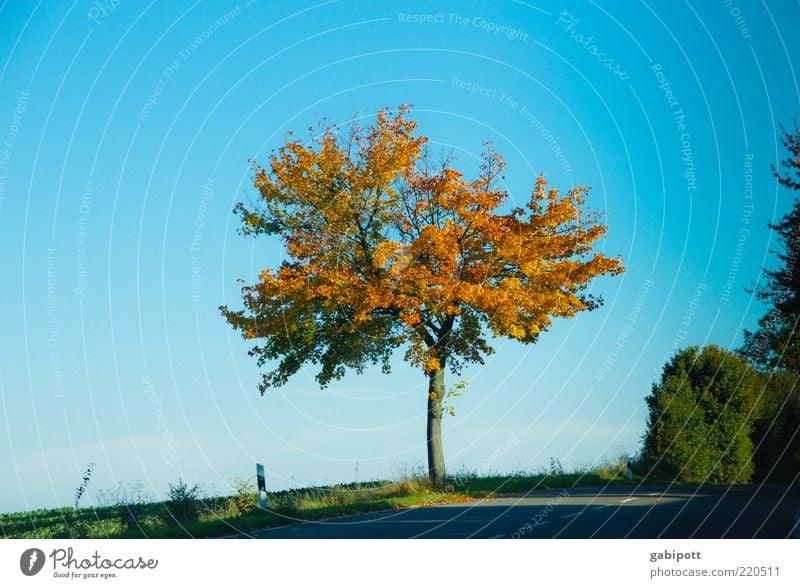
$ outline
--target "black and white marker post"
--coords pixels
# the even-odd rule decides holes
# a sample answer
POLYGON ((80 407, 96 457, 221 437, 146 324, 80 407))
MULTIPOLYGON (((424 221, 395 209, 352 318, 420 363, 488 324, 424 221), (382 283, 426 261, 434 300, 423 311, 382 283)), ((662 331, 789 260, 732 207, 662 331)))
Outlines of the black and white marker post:
POLYGON ((265 480, 264 465, 257 463, 257 481, 259 496, 259 505, 261 509, 266 509, 268 505, 267 498, 265 480))

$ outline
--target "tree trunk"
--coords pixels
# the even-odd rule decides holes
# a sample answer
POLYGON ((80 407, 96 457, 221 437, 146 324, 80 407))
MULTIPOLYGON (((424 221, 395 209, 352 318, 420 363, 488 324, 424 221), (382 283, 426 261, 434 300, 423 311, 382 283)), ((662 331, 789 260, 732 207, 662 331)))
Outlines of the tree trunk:
POLYGON ((434 487, 438 489, 445 487, 445 469, 441 433, 441 425, 443 413, 443 403, 445 392, 444 376, 445 371, 443 366, 429 375, 429 386, 427 420, 427 445, 429 478, 434 487))

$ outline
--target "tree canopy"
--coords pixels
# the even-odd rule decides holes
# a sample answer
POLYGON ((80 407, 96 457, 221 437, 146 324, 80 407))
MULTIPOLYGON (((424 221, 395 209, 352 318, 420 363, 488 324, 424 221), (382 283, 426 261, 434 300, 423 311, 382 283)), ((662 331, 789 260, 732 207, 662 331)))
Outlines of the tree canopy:
POLYGON ((260 194, 256 203, 236 205, 244 235, 280 235, 288 257, 275 269, 263 269, 256 284, 242 286, 243 310, 221 309, 230 324, 255 344, 251 351, 264 369, 260 390, 282 385, 306 363, 319 366, 316 378, 322 387, 343 376, 348 368, 360 373, 369 364, 380 364, 388 374, 392 353, 400 347, 406 360, 429 376, 429 421, 440 419, 446 367, 457 373, 467 363, 481 363, 492 352, 491 337, 508 337, 531 344, 551 325, 553 319, 592 309, 602 302, 585 291, 594 277, 623 272, 622 261, 592 249, 607 231, 598 214, 585 209, 588 188, 580 187, 561 193, 541 177, 536 179, 529 199, 521 206, 509 206, 507 192, 499 186, 505 164, 487 143, 477 178, 468 180, 445 158, 434 161, 405 105, 394 114, 384 108, 369 127, 354 125, 348 130, 323 122, 307 143, 291 137, 272 155, 266 168, 254 163, 254 185, 260 194))

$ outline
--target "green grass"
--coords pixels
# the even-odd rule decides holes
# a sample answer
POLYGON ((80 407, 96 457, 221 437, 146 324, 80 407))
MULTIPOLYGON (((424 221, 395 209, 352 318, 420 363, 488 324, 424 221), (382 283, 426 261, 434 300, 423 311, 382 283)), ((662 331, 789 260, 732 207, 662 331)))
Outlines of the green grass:
MULTIPOLYGON (((567 488, 580 486, 631 485, 644 482, 638 476, 628 481, 621 464, 617 463, 579 473, 523 473, 483 476, 467 473, 453 475, 444 491, 435 491, 424 476, 408 476, 395 481, 366 482, 291 490, 269 494, 269 508, 266 512, 256 507, 257 498, 248 481, 236 480, 234 495, 197 499, 197 521, 171 521, 164 502, 153 502, 135 505, 135 524, 122 516, 121 506, 74 509, 69 508, 41 510, 0 515, 0 532, 6 538, 60 538, 81 537, 104 538, 171 538, 186 537, 209 538, 331 517, 430 504, 456 503, 497 496, 522 493, 537 489, 567 488)), ((665 480, 648 478, 647 483, 669 482, 665 480)))

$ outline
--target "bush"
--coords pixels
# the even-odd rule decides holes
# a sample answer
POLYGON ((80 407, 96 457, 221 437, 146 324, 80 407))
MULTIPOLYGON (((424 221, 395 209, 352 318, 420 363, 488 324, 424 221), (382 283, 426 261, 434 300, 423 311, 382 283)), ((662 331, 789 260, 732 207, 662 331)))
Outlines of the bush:
POLYGON ((259 498, 257 489, 252 481, 242 478, 234 478, 232 485, 234 490, 234 494, 229 500, 230 504, 234 507, 235 511, 240 514, 246 514, 257 509, 259 504, 259 498))
POLYGON ((168 500, 164 502, 164 510, 161 514, 162 522, 168 526, 174 526, 199 520, 200 510, 200 501, 202 494, 200 486, 196 484, 191 486, 180 477, 176 484, 169 484, 168 495, 168 500))
POLYGON ((760 378, 752 366, 740 356, 712 345, 701 349, 695 346, 680 351, 665 365, 660 383, 654 385, 646 401, 649 409, 648 428, 645 439, 645 458, 656 468, 677 479, 692 482, 742 483, 748 481, 754 470, 752 457, 753 447, 750 436, 757 413, 756 406, 760 388, 760 378))

